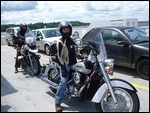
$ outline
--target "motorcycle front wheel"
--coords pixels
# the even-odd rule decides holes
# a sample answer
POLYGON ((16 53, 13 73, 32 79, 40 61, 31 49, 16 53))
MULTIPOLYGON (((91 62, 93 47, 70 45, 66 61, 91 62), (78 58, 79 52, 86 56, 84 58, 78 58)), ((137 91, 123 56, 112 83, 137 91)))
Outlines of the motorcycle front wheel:
POLYGON ((34 54, 31 58, 31 59, 33 66, 31 68, 32 72, 36 75, 39 75, 40 73, 40 65, 39 58, 35 55, 34 54))
POLYGON ((137 92, 132 91, 127 89, 114 87, 115 88, 113 88, 116 99, 118 104, 116 106, 111 95, 109 91, 107 90, 103 96, 100 102, 101 103, 95 103, 96 111, 99 112, 139 112, 140 104, 138 96, 136 93, 137 92))

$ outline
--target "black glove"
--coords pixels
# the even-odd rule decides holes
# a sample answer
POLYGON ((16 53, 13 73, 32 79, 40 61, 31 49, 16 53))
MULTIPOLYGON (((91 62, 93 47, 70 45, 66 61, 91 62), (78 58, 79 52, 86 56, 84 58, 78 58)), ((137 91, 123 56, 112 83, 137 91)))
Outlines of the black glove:
POLYGON ((16 38, 13 38, 13 44, 16 44, 14 45, 19 44, 20 44, 20 41, 18 37, 14 37, 16 38))
POLYGON ((67 67, 63 65, 62 67, 61 65, 62 72, 62 76, 65 77, 67 76, 68 72, 66 68, 67 67))
POLYGON ((20 44, 24 45, 25 44, 25 40, 24 39, 20 39, 20 44))

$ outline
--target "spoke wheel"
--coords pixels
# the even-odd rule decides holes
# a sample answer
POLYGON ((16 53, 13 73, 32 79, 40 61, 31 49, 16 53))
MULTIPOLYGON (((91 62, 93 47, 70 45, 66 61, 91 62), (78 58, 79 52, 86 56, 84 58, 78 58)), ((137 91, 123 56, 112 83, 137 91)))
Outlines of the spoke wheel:
POLYGON ((115 104, 111 95, 109 91, 106 91, 102 98, 101 102, 100 103, 96 103, 95 106, 97 111, 100 112, 138 112, 139 110, 139 99, 136 93, 130 90, 121 88, 114 88, 114 93, 118 104, 117 105, 115 104))

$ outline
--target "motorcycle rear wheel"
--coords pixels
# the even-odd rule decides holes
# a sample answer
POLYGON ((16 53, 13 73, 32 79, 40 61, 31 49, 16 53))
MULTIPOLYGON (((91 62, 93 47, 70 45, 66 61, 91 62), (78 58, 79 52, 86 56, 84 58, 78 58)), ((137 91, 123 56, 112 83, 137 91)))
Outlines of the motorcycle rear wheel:
MULTIPOLYGON (((58 84, 59 84, 60 80, 60 78, 58 74, 55 73, 57 73, 55 69, 51 69, 50 71, 49 69, 48 75, 48 79, 58 84)), ((51 91, 52 91, 55 95, 57 91, 58 90, 50 86, 51 91)))
POLYGON ((114 87, 113 89, 115 94, 116 99, 118 103, 118 105, 115 105, 115 104, 113 100, 109 91, 106 91, 102 98, 103 99, 99 102, 101 103, 95 103, 95 107, 97 112, 139 112, 140 104, 139 99, 136 93, 137 92, 132 91, 127 89, 114 87))

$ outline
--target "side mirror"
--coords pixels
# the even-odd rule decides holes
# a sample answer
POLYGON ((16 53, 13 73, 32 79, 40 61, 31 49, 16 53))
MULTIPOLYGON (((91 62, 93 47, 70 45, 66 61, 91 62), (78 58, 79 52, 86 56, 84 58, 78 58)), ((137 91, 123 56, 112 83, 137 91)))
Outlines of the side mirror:
POLYGON ((75 31, 72 35, 73 38, 76 39, 80 39, 79 32, 77 31, 75 31))
POLYGON ((40 41, 40 38, 38 37, 37 36, 36 41, 40 41))
POLYGON ((37 38, 42 39, 44 38, 41 36, 37 36, 37 38))
POLYGON ((126 46, 130 44, 126 41, 118 41, 117 44, 126 46))

